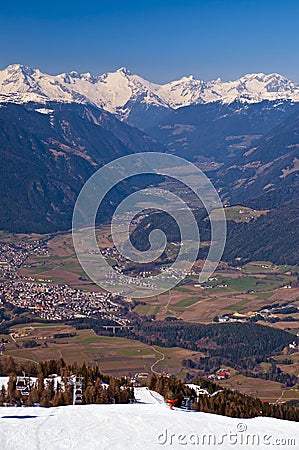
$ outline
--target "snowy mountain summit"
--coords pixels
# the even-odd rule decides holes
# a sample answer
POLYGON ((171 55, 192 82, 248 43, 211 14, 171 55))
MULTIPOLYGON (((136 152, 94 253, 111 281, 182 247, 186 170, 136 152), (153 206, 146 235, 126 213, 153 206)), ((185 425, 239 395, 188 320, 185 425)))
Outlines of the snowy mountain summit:
POLYGON ((219 78, 208 82, 196 79, 192 76, 182 78, 162 85, 150 82, 137 75, 133 74, 127 69, 123 67, 115 71, 99 75, 93 75, 89 73, 80 74, 75 71, 54 75, 43 73, 38 69, 34 69, 18 64, 12 64, 0 72, 0 102, 26 103, 32 101, 40 103, 45 103, 50 101, 63 102, 89 103, 104 109, 125 119, 129 114, 134 104, 142 104, 145 108, 154 107, 168 109, 175 109, 185 106, 214 102, 231 103, 235 101, 240 101, 244 103, 258 103, 264 100, 276 101, 285 100, 299 102, 299 85, 278 74, 248 74, 235 81, 223 81, 219 78))

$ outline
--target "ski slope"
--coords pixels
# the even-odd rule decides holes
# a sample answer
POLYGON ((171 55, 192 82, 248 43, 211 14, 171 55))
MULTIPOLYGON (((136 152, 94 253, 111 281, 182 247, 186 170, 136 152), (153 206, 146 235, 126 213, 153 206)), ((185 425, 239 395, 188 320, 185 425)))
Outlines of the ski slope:
POLYGON ((97 405, 69 406, 53 408, 30 407, 26 408, 0 407, 0 450, 26 450, 43 449, 51 450, 70 449, 87 450, 94 449, 105 450, 142 449, 149 450, 163 448, 176 449, 180 448, 229 449, 295 449, 299 447, 299 428, 297 423, 268 418, 242 419, 234 419, 205 413, 191 412, 175 409, 171 411, 165 403, 160 395, 145 388, 137 388, 135 392, 137 403, 128 405, 97 405), (244 446, 248 438, 249 444, 244 446))

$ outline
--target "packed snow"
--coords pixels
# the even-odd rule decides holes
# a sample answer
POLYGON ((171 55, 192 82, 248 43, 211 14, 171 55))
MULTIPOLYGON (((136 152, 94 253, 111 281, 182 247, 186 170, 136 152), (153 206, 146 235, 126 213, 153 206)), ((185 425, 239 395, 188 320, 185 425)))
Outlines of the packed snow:
POLYGON ((52 408, 29 407, 25 408, 0 407, 0 434, 1 450, 14 449, 30 450, 39 449, 51 450, 70 449, 87 450, 91 449, 110 450, 140 449, 149 450, 162 448, 177 449, 181 448, 228 449, 266 449, 270 448, 285 449, 296 449, 299 444, 299 428, 297 423, 268 418, 236 419, 204 413, 175 409, 171 411, 160 395, 145 388, 135 388, 137 403, 125 405, 94 405, 68 406, 52 408))
POLYGON ((87 103, 100 107, 125 119, 130 110, 131 105, 135 103, 144 103, 147 107, 151 106, 176 109, 183 106, 220 101, 224 103, 230 103, 236 100, 249 103, 256 103, 266 100, 278 101, 282 100, 299 101, 299 85, 276 73, 270 74, 248 74, 234 81, 223 81, 219 78, 211 81, 196 80, 193 76, 185 77, 162 85, 150 82, 137 75, 133 74, 123 67, 115 71, 99 75, 92 75, 88 73, 80 74, 74 71, 57 75, 49 75, 38 70, 18 64, 13 64, 0 71, 0 102, 8 102, 23 103, 31 101, 45 103, 49 101, 87 103))

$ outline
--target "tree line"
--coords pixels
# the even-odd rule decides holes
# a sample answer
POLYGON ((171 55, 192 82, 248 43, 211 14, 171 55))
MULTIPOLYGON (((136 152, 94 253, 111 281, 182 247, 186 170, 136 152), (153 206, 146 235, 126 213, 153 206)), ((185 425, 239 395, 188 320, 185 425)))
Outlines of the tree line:
MULTIPOLYGON (((239 367, 244 369, 251 370, 255 368, 257 364, 267 360, 272 355, 281 353, 282 349, 295 340, 298 340, 295 335, 283 330, 277 329, 254 323, 233 323, 205 324, 191 323, 180 320, 175 320, 153 321, 148 318, 144 318, 135 323, 133 330, 121 330, 117 331, 117 335, 133 339, 137 339, 150 345, 158 345, 168 347, 175 347, 177 346, 191 350, 200 351, 206 354, 207 364, 211 358, 218 358, 225 359, 227 364, 233 367, 239 367)), ((202 359, 200 363, 205 363, 202 359)))
POLYGON ((38 404, 44 407, 69 405, 73 403, 73 386, 67 383, 71 375, 81 376, 83 381, 83 395, 82 404, 91 404, 128 403, 133 400, 134 394, 131 382, 124 378, 118 378, 102 374, 98 366, 93 367, 84 363, 80 365, 76 363, 67 365, 63 359, 46 361, 36 364, 30 362, 18 363, 11 357, 0 361, 0 374, 3 376, 9 376, 7 387, 2 385, 0 392, 0 406, 10 405, 19 406, 32 406, 38 404), (24 371, 29 382, 30 389, 26 396, 21 389, 17 389, 18 377, 22 376, 24 371), (61 377, 51 377, 52 373, 61 377), (30 377, 35 379, 30 381, 30 377))
POLYGON ((211 394, 218 392, 214 395, 201 394, 196 397, 196 392, 192 389, 182 383, 182 381, 174 377, 169 378, 152 375, 149 380, 148 384, 149 388, 156 391, 165 397, 177 399, 176 406, 180 406, 184 397, 189 396, 192 402, 191 409, 203 412, 239 418, 252 418, 260 416, 271 417, 286 420, 299 421, 299 408, 295 406, 287 406, 283 404, 272 404, 260 400, 260 399, 227 389, 225 389, 213 382, 204 378, 198 377, 193 380, 193 383, 208 391, 211 394))

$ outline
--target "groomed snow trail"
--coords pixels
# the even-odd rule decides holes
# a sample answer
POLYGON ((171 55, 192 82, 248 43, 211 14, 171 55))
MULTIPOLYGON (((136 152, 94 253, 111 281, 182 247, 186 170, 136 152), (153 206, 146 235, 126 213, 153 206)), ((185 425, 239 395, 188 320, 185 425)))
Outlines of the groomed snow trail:
POLYGON ((209 414, 194 412, 190 413, 178 409, 171 411, 160 395, 145 388, 135 388, 137 403, 128 405, 97 405, 69 406, 53 408, 30 407, 26 408, 0 407, 0 450, 67 450, 71 449, 82 450, 129 450, 134 449, 153 450, 161 448, 174 449, 184 448, 253 450, 274 448, 279 449, 297 449, 299 444, 299 428, 297 423, 261 417, 253 419, 235 419, 209 414), (259 436, 260 445, 252 445, 230 444, 224 436, 230 434, 239 438, 249 436, 259 436), (200 440, 204 434, 210 437, 212 443, 215 438, 216 445, 210 445, 206 442, 195 445, 191 443, 196 437, 200 440), (284 444, 288 438, 295 440, 295 444, 273 445, 274 439, 280 439, 284 444), (262 442, 264 434, 271 436, 270 444, 262 442))

